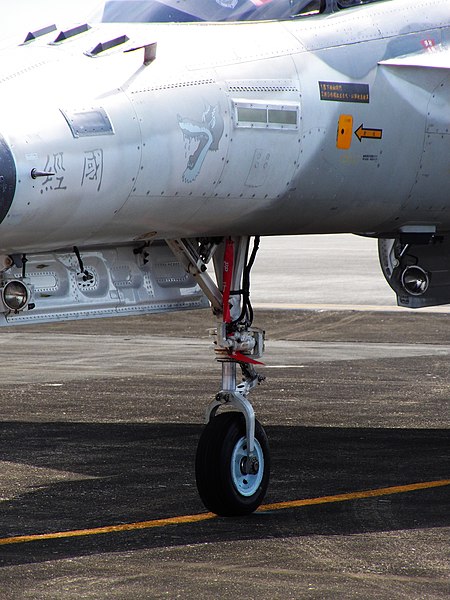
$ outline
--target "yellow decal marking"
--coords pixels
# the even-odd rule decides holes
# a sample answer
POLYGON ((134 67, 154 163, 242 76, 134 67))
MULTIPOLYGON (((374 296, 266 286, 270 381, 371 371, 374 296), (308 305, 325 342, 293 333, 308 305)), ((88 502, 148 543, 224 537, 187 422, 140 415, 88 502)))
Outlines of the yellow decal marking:
POLYGON ((336 145, 338 149, 347 150, 350 148, 352 139, 353 131, 353 117, 350 115, 341 114, 339 118, 337 132, 336 141, 336 145))
POLYGON ((362 123, 354 133, 361 143, 363 138, 366 139, 382 139, 382 129, 367 128, 366 129, 362 123))

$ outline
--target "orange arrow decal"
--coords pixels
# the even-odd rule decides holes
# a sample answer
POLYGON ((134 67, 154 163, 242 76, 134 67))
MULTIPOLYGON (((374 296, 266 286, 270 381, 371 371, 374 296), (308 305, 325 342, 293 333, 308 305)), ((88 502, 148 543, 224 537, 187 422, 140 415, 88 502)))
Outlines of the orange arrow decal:
POLYGON ((361 143, 362 138, 371 139, 382 139, 382 129, 364 128, 362 123, 354 133, 361 143))

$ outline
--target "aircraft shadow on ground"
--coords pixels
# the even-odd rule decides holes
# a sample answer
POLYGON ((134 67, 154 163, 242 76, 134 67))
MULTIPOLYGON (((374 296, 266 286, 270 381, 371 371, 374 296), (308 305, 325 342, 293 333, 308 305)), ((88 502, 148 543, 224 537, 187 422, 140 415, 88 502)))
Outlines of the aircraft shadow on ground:
MULTIPOLYGON (((0 426, 2 445, 1 459, 12 466, 20 464, 21 473, 38 468, 74 473, 87 478, 38 484, 30 479, 33 488, 27 487, 24 476, 13 497, 0 503, 0 537, 24 535, 98 527, 200 513, 204 511, 196 490, 193 463, 201 426, 186 424, 104 424, 7 422, 0 426)), ((108 552, 210 542, 309 535, 341 535, 368 532, 450 525, 448 510, 450 486, 439 488, 351 501, 259 513, 240 519, 218 518, 200 523, 162 527, 151 529, 0 546, 0 565, 9 565, 108 552)), ((266 428, 272 448, 272 478, 266 502, 288 501, 448 478, 449 451, 448 430, 292 427, 274 426, 266 428)))

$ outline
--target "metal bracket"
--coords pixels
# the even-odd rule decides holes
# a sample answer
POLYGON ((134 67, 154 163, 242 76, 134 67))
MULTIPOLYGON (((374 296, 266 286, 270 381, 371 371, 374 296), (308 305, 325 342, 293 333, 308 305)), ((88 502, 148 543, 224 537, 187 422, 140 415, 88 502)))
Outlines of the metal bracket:
POLYGON ((247 455, 250 460, 254 455, 255 425, 255 415, 253 407, 246 397, 251 389, 258 383, 258 379, 257 375, 251 380, 247 380, 236 386, 236 361, 224 361, 222 364, 222 384, 223 388, 217 395, 207 408, 206 413, 206 422, 209 422, 215 415, 218 409, 222 406, 231 406, 244 415, 246 425, 247 455))
POLYGON ((126 53, 133 52, 137 50, 144 49, 144 60, 143 62, 144 66, 150 65, 156 58, 157 42, 152 42, 154 43, 150 43, 135 47, 125 50, 126 53))
POLYGON ((255 415, 254 410, 251 404, 244 395, 237 391, 221 391, 216 396, 215 400, 208 406, 206 413, 206 422, 209 422, 213 418, 220 407, 225 405, 233 407, 244 415, 246 425, 247 455, 250 460, 254 456, 255 424, 255 415))
POLYGON ((187 272, 193 276, 202 290, 210 301, 215 314, 222 314, 223 304, 222 294, 213 280, 206 272, 207 266, 196 251, 194 247, 186 240, 180 239, 174 240, 166 240, 167 245, 169 246, 173 253, 183 265, 187 272))

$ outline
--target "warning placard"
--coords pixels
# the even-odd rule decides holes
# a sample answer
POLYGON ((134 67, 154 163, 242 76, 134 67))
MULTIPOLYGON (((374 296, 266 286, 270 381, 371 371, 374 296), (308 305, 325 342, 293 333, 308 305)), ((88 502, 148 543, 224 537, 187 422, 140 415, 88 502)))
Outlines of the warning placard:
POLYGON ((360 83, 331 82, 319 81, 320 99, 324 101, 346 102, 359 103, 370 103, 369 90, 369 85, 360 83))

